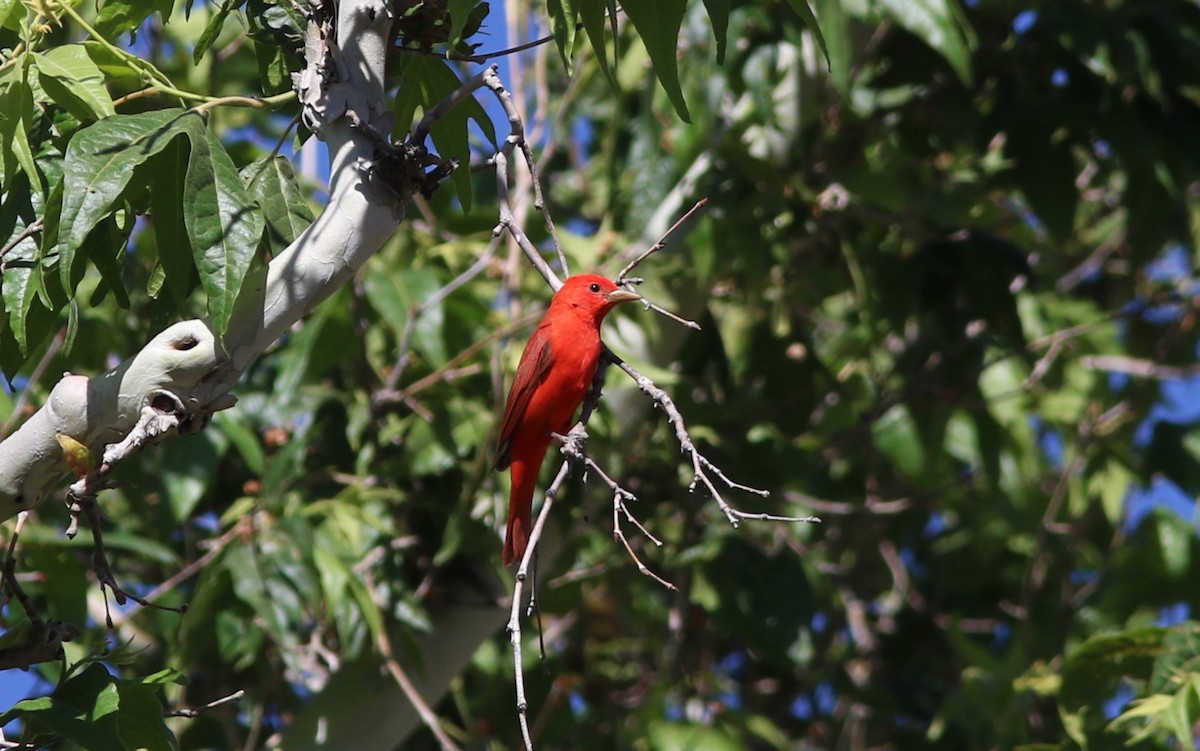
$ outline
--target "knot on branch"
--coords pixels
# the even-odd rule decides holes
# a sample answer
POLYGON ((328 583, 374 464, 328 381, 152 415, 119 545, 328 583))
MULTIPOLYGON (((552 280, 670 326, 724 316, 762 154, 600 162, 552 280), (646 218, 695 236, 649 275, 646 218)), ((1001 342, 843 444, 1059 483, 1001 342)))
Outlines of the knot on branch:
POLYGON ((419 194, 427 198, 435 192, 441 182, 459 166, 457 160, 443 158, 431 152, 421 143, 410 141, 400 144, 392 144, 381 138, 375 137, 375 147, 371 160, 360 160, 357 166, 364 175, 368 183, 384 189, 395 197, 400 204, 407 203, 414 195, 419 194))
POLYGON ((63 656, 63 643, 79 638, 82 632, 76 626, 57 620, 36 621, 29 626, 23 641, 12 646, 0 648, 0 671, 15 668, 27 668, 35 664, 60 660, 63 656))

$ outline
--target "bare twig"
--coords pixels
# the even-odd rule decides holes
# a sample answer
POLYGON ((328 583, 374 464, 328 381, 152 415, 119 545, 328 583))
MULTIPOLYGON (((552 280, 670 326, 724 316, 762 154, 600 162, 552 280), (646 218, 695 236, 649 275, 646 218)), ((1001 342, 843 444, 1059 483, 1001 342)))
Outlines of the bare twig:
POLYGON ((525 690, 522 659, 520 614, 524 586, 530 571, 546 521, 553 507, 557 495, 570 472, 571 461, 563 462, 557 474, 545 493, 543 503, 531 532, 528 545, 516 572, 510 615, 507 627, 513 652, 517 711, 520 730, 526 751, 533 751, 534 747, 530 733, 528 721, 528 703, 525 690))
POLYGON ((505 112, 510 125, 510 132, 499 152, 494 155, 491 161, 496 169, 499 210, 499 221, 492 233, 497 238, 505 231, 514 239, 526 257, 556 292, 561 285, 561 280, 552 270, 521 228, 513 211, 508 182, 508 165, 514 151, 520 148, 530 170, 535 191, 535 200, 547 222, 564 273, 568 272, 568 265, 541 195, 535 160, 525 140, 524 124, 511 97, 492 68, 484 72, 485 83, 497 98, 505 112))
POLYGON ((639 389, 653 400, 655 404, 663 408, 680 444, 681 450, 690 456, 693 468, 693 478, 688 491, 693 491, 698 484, 703 485, 710 493, 732 526, 736 528, 744 520, 752 520, 803 523, 819 523, 820 519, 814 516, 797 517, 745 512, 731 506, 722 496, 709 474, 714 475, 729 488, 765 497, 770 495, 769 491, 755 488, 734 481, 697 450, 688 432, 681 414, 669 395, 652 381, 605 347, 604 356, 633 379, 639 389))
POLYGON ((381 627, 376 640, 377 646, 389 672, 418 714, 437 740, 442 751, 459 751, 458 747, 441 726, 440 720, 424 699, 405 671, 396 659, 386 629, 381 627))
POLYGON ((1081 357, 1081 364, 1086 368, 1113 373, 1120 373, 1132 376, 1161 380, 1188 379, 1200 375, 1200 364, 1181 366, 1163 365, 1152 361, 1117 355, 1100 355, 1081 357))
POLYGON ((667 239, 700 209, 707 205, 708 200, 706 197, 701 199, 679 219, 662 235, 658 241, 627 264, 619 273, 616 280, 618 284, 624 283, 629 274, 643 261, 656 252, 665 248, 667 239))
POLYGON ((372 398, 377 406, 400 402, 411 403, 412 396, 439 382, 452 380, 452 374, 456 372, 463 374, 467 367, 459 368, 461 364, 473 357, 495 341, 505 337, 537 320, 544 312, 538 311, 493 331, 483 338, 469 346, 450 359, 443 365, 399 391, 391 390, 385 388, 375 393, 372 398))
POLYGON ((240 689, 231 694, 195 708, 180 708, 164 711, 163 717, 179 717, 194 718, 199 716, 203 711, 210 710, 229 703, 240 701, 245 695, 245 690, 240 689))
POLYGON ((1060 292, 1068 292, 1077 286, 1091 274, 1099 270, 1107 259, 1125 244, 1125 232, 1118 231, 1113 233, 1097 246, 1095 250, 1079 265, 1058 279, 1056 283, 1056 289, 1060 292))
POLYGON ((0 260, 25 240, 42 231, 44 221, 43 217, 39 217, 28 224, 5 245, 0 250, 0 260))
MULTIPOLYGON (((177 572, 145 595, 144 600, 151 603, 206 567, 235 539, 247 533, 253 526, 253 516, 244 516, 236 524, 215 540, 203 555, 177 572)), ((112 620, 113 628, 118 628, 138 611, 143 605, 141 601, 135 601, 136 606, 118 614, 112 620)))
POLYGON ((621 543, 635 564, 639 572, 650 577, 663 586, 671 590, 678 590, 675 585, 651 571, 634 552, 621 527, 620 518, 621 514, 657 547, 662 547, 662 542, 646 529, 633 515, 628 508, 626 501, 638 500, 634 494, 617 483, 590 457, 583 450, 583 444, 579 434, 585 435, 578 425, 572 431, 573 435, 563 436, 552 434, 555 439, 561 443, 563 453, 573 461, 583 462, 586 467, 596 473, 604 484, 613 492, 613 538, 621 543))
MULTIPOLYGON (((411 345, 417 323, 420 317, 438 305, 447 297, 487 268, 490 263, 499 244, 497 238, 493 238, 481 256, 465 271, 453 280, 435 292, 420 304, 411 308, 401 339, 397 360, 384 386, 384 392, 395 392, 400 379, 410 360, 411 345)), ((410 394, 415 392, 410 388, 405 391, 410 394)))

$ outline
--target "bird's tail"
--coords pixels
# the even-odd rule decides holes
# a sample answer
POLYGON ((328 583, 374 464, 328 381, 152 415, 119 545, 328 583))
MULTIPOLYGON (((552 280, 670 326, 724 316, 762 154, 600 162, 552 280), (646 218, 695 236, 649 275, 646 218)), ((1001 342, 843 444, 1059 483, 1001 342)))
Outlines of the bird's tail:
POLYGON ((531 466, 524 461, 514 460, 511 465, 511 486, 509 510, 502 560, 506 566, 518 561, 523 557, 527 547, 532 529, 532 502, 540 466, 531 466))

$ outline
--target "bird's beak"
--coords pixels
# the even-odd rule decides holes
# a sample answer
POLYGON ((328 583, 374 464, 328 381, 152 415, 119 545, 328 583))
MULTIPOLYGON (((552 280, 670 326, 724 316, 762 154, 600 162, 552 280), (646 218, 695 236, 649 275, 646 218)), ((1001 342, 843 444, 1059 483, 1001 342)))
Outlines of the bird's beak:
POLYGON ((634 301, 642 299, 641 295, 629 290, 619 288, 605 295, 605 299, 612 304, 616 304, 634 301))

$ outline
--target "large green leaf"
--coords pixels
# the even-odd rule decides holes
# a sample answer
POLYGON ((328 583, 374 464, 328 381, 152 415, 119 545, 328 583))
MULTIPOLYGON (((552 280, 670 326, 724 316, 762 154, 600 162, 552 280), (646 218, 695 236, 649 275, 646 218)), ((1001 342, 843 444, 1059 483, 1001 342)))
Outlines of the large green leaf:
POLYGON ((730 0, 703 0, 709 17, 717 44, 717 64, 724 64, 727 42, 730 8, 730 0))
POLYGON ((637 31, 648 53, 656 75, 681 119, 685 122, 692 122, 680 86, 677 59, 678 38, 686 7, 686 0, 656 0, 655 2, 637 3, 626 3, 622 7, 637 31))
MULTIPOLYGON (((951 0, 878 0, 884 11, 900 25, 914 34, 939 53, 948 61, 964 82, 971 82, 971 48, 973 44, 973 35, 951 0)), ((801 3, 805 0, 788 0, 794 3, 801 3)))
MULTIPOLYGON (((396 129, 402 133, 410 130, 418 107, 425 111, 440 102, 459 87, 462 81, 445 60, 426 56, 408 55, 401 59, 402 83, 392 106, 396 119, 396 129)), ((473 97, 465 100, 449 111, 430 128, 430 136, 438 153, 444 158, 455 159, 462 167, 451 174, 452 183, 465 213, 470 211, 472 200, 472 186, 470 172, 466 167, 470 158, 468 122, 474 120, 494 146, 496 142, 494 126, 478 101, 473 97)))
POLYGON ((566 71, 569 77, 573 72, 573 59, 577 25, 581 10, 582 0, 547 0, 547 10, 553 35, 566 71))
POLYGON ((163 717, 163 707, 152 685, 138 681, 122 680, 116 683, 120 703, 117 721, 117 729, 121 739, 125 742, 128 748, 150 751, 178 751, 178 745, 173 734, 167 726, 163 717))
POLYGON ((183 197, 185 220, 202 286, 208 297, 208 311, 219 333, 225 330, 263 230, 263 218, 244 188, 233 161, 215 135, 200 123, 192 127, 191 151, 185 180, 183 197))
POLYGON ((163 110, 133 115, 118 115, 104 119, 78 132, 68 145, 64 166, 64 197, 60 223, 58 251, 61 278, 68 293, 72 291, 71 279, 78 249, 98 222, 118 206, 135 168, 167 145, 175 135, 186 131, 190 121, 201 121, 200 115, 190 115, 180 110, 163 110))
POLYGON ((116 682, 100 664, 93 664, 67 681, 50 696, 22 701, 0 716, 0 726, 19 717, 32 729, 57 735, 88 751, 128 751, 118 732, 119 695, 116 682))
POLYGON ((173 138, 159 153, 146 163, 145 169, 153 170, 155 189, 150 191, 151 222, 157 244, 160 264, 166 287, 176 306, 182 306, 190 293, 194 282, 193 252, 184 218, 184 206, 181 200, 189 150, 187 138, 181 135, 173 138))
POLYGON ((832 69, 832 64, 824 35, 815 15, 807 0, 786 0, 798 16, 799 15, 813 35, 826 60, 827 65, 832 69))
POLYGON ((33 121, 33 96, 28 76, 33 60, 33 55, 22 55, 16 59, 16 64, 6 78, 7 85, 0 91, 0 138, 7 147, 2 149, 5 180, 6 184, 15 177, 19 169, 29 176, 30 187, 39 194, 43 192, 41 177, 37 169, 27 130, 33 121))
POLYGON ((265 240, 272 253, 277 254, 286 248, 312 223, 314 216, 297 183, 291 162, 283 157, 278 156, 256 161, 243 168, 240 173, 251 198, 256 201, 264 216, 266 233, 265 240))
MULTIPOLYGON (((174 109, 133 115, 109 117, 79 132, 67 149, 65 168, 65 191, 59 244, 60 272, 69 293, 73 288, 69 280, 81 245, 99 221, 116 209, 133 175, 133 169, 167 148, 178 135, 186 136, 191 147, 182 186, 183 219, 201 281, 208 298, 208 310, 218 331, 224 331, 262 231, 263 219, 246 192, 230 156, 199 115, 174 109)), ((154 186, 155 175, 148 175, 152 197, 155 189, 172 191, 178 188, 177 176, 168 172, 163 175, 168 185, 154 186)), ((182 276, 178 269, 167 278, 182 276)))
POLYGON ((615 10, 612 0, 583 0, 580 4, 580 17, 590 44, 596 56, 603 73, 615 91, 620 89, 618 83, 608 59, 607 47, 605 33, 605 14, 607 9, 611 12, 615 10))
POLYGON ((242 0, 224 0, 210 19, 195 45, 192 56, 194 64, 198 65, 203 56, 211 47, 222 30, 225 22, 232 11, 242 4, 242 0))
MULTIPOLYGON (((25 212, 33 210, 27 197, 23 206, 19 205, 16 195, 10 193, 0 211, 0 239, 0 246, 11 247, 4 257, 0 285, 4 310, 9 328, 23 356, 28 352, 26 325, 27 317, 42 284, 41 267, 38 261, 39 255, 36 234, 30 234, 14 244, 17 238, 25 232, 31 221, 25 212)), ((25 174, 19 174, 13 186, 27 186, 29 180, 25 174)))
POLYGON ((45 53, 35 54, 36 67, 42 88, 74 116, 82 121, 96 120, 115 114, 111 98, 105 85, 104 77, 99 68, 91 59, 82 45, 74 44, 55 48, 45 53))
POLYGON ((825 42, 825 50, 832 80, 839 92, 846 96, 849 88, 849 73, 852 55, 851 43, 846 15, 843 6, 843 0, 813 0, 825 42))
POLYGON ((473 8, 478 4, 478 0, 448 0, 449 25, 448 34, 448 49, 453 49, 460 42, 473 8))

